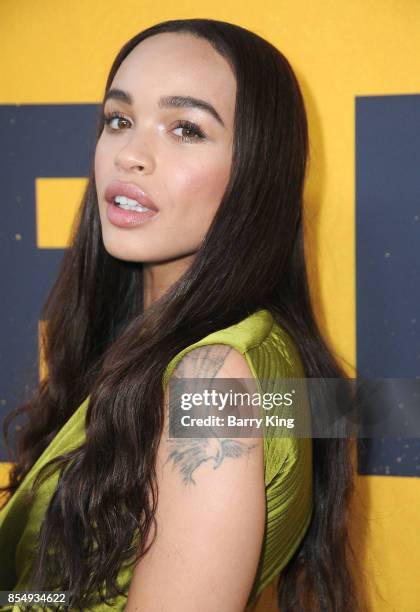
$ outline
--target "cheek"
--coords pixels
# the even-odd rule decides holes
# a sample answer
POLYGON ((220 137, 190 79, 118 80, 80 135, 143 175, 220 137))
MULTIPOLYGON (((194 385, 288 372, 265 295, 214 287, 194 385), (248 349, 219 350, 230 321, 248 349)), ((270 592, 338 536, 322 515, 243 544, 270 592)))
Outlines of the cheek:
POLYGON ((184 207, 191 207, 191 210, 210 211, 215 212, 225 191, 229 176, 230 170, 228 161, 222 161, 219 163, 208 164, 208 162, 196 167, 183 169, 178 172, 174 182, 177 186, 176 205, 184 207))
POLYGON ((100 179, 101 175, 104 171, 105 167, 106 157, 104 153, 104 149, 101 145, 101 141, 99 140, 95 150, 94 161, 94 166, 96 179, 100 179))
POLYGON ((219 206, 228 181, 230 168, 228 163, 215 163, 211 164, 207 161, 200 166, 180 169, 172 176, 173 180, 172 187, 169 192, 172 193, 172 206, 166 220, 171 233, 175 231, 176 239, 184 243, 186 239, 192 248, 198 248, 205 237, 219 206), (181 223, 183 231, 178 231, 181 223))

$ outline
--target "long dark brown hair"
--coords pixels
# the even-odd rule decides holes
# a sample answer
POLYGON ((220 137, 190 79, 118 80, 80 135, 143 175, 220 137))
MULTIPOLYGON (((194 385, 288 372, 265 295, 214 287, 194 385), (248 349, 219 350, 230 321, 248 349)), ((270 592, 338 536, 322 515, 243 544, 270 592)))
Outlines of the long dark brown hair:
MULTIPOLYGON (((93 162, 80 210, 74 226, 71 245, 65 253, 59 274, 41 313, 46 325, 42 348, 48 372, 31 399, 8 414, 3 428, 8 448, 8 425, 17 415, 25 414, 28 420, 17 435, 17 461, 11 471, 9 486, 2 489, 12 494, 36 460, 80 404, 90 393, 84 444, 48 463, 35 483, 36 489, 54 463, 60 474, 59 483, 46 512, 33 565, 33 587, 39 590, 59 589, 69 591, 72 606, 85 609, 99 593, 102 601, 121 593, 116 579, 123 562, 133 563, 148 551, 144 544, 155 522, 157 495, 155 457, 163 425, 163 399, 162 378, 167 364, 179 351, 216 330, 235 324, 257 310, 265 307, 297 343, 307 378, 348 378, 320 333, 310 300, 304 254, 303 191, 308 157, 308 126, 302 93, 290 64, 278 49, 256 34, 234 24, 208 19, 184 19, 161 22, 135 35, 122 47, 112 66, 106 84, 106 93, 122 61, 143 39, 162 32, 182 32, 206 39, 230 63, 237 82, 232 169, 230 179, 215 217, 191 267, 157 302, 143 310, 143 264, 118 260, 106 252, 102 239, 93 162)), ((352 552, 347 533, 348 508, 353 485, 350 439, 313 439, 314 511, 310 525, 296 553, 282 572, 278 588, 278 603, 283 612, 302 610, 349 612, 357 609, 354 578, 351 569, 352 552)), ((97 139, 105 125, 101 113, 97 125, 97 139)))

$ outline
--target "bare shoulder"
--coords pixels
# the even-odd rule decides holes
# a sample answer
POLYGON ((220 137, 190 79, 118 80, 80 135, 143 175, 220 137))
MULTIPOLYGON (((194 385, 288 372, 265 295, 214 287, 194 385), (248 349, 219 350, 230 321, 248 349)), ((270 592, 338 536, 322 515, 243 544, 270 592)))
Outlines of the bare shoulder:
MULTIPOLYGON (((175 394, 170 394, 167 388, 165 396, 165 438, 162 442, 166 449, 166 463, 171 463, 179 472, 185 485, 196 484, 195 477, 200 473, 199 467, 208 461, 214 470, 218 469, 228 460, 235 460, 249 458, 252 453, 256 462, 263 462, 263 443, 261 438, 236 438, 221 437, 210 427, 206 428, 210 436, 203 435, 197 438, 171 438, 168 434, 168 423, 170 414, 174 415, 181 411, 179 397, 175 394)), ((224 344, 213 344, 196 347, 183 356, 172 374, 175 379, 189 379, 188 387, 192 394, 202 393, 204 387, 201 383, 201 379, 206 379, 206 391, 226 392, 227 387, 231 390, 254 392, 253 375, 244 355, 230 345, 224 344), (227 382, 228 386, 221 386, 221 379, 227 382)))
MULTIPOLYGON (((261 438, 222 438, 210 435, 197 438, 169 438, 166 420, 165 427, 159 444, 156 471, 158 485, 157 520, 157 536, 150 550, 136 566, 130 588, 126 611, 145 609, 151 611, 194 612, 198 609, 204 612, 222 609, 226 612, 243 612, 254 579, 260 556, 265 526, 266 509, 263 458, 263 446, 261 438)), ((251 378, 252 374, 244 356, 230 345, 215 344, 196 347, 185 354, 171 376, 197 379, 204 378, 213 380, 215 385, 223 378, 234 380, 251 378)), ((171 406, 172 397, 165 394, 165 412, 180 409, 175 405, 171 406)))
POLYGON ((250 378, 254 377, 244 355, 232 346, 228 344, 217 343, 199 346, 194 348, 186 353, 179 362, 172 375, 176 377, 185 377, 210 378, 215 377, 250 378))

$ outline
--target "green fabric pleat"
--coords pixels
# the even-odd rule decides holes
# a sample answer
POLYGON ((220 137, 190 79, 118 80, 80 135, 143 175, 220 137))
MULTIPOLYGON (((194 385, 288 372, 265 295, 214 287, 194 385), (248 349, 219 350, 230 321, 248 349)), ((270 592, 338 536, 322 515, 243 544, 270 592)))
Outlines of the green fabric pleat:
MULTIPOLYGON (((248 604, 253 605, 261 593, 280 573, 298 547, 309 525, 313 508, 312 469, 312 438, 284 437, 271 428, 264 432, 264 465, 266 500, 266 527, 260 560, 248 604)), ((29 574, 37 536, 49 502, 57 486, 58 472, 53 472, 38 490, 34 499, 28 501, 27 493, 41 467, 54 457, 79 446, 85 439, 85 418, 89 400, 88 396, 77 409, 37 460, 14 495, 0 512, 0 590, 18 591, 25 590, 25 582, 29 574)), ((228 344, 243 355, 255 379, 259 391, 276 391, 279 379, 304 378, 304 372, 298 351, 290 336, 276 323, 268 310, 262 309, 245 318, 241 322, 210 334, 179 352, 167 366, 163 379, 165 389, 177 364, 186 353, 200 346, 212 344, 228 344)), ((125 568, 120 571, 117 582, 128 592, 133 568, 125 568)), ((310 413, 308 401, 298 404, 299 418, 306 420, 310 429, 310 413)), ((124 610, 127 598, 122 596, 113 601, 112 610, 124 610)), ((100 603, 89 610, 97 612, 109 612, 110 607, 100 603)), ((3 606, 2 610, 20 610, 17 606, 3 606)), ((33 605, 32 610, 42 609, 33 605)))

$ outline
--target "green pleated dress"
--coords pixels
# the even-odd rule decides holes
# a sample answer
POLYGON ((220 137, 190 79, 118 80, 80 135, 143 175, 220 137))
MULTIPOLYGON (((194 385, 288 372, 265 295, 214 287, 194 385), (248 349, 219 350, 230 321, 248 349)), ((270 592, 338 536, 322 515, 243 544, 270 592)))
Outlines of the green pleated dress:
MULTIPOLYGON (((266 500, 266 527, 261 555, 253 587, 248 602, 250 608, 256 603, 260 594, 280 573, 299 545, 310 523, 313 504, 312 473, 312 442, 310 437, 302 438, 288 434, 279 437, 274 427, 264 431, 264 465, 266 500)), ((39 488, 35 497, 29 505, 25 500, 25 493, 33 482, 40 468, 52 458, 80 445, 85 438, 85 416, 89 400, 88 396, 76 410, 35 463, 16 492, 0 512, 0 591, 25 591, 25 583, 28 577, 40 527, 50 499, 57 485, 58 475, 55 471, 39 488)), ((304 378, 304 372, 298 351, 290 336, 276 323, 268 310, 262 309, 245 318, 241 322, 210 334, 179 352, 167 366, 162 384, 166 387, 170 376, 183 355, 196 347, 212 344, 228 344, 244 356, 256 382, 257 388, 263 392, 267 389, 260 387, 260 381, 269 379, 304 378)), ((127 598, 122 596, 114 599, 111 608, 101 603, 88 609, 97 612, 113 610, 124 610, 127 598)), ((133 569, 124 568, 119 574, 118 583, 128 591, 133 569)), ((310 424, 310 413, 308 401, 302 401, 297 407, 300 419, 306 419, 310 424)), ((18 611, 18 606, 6 605, 1 610, 18 611)))

